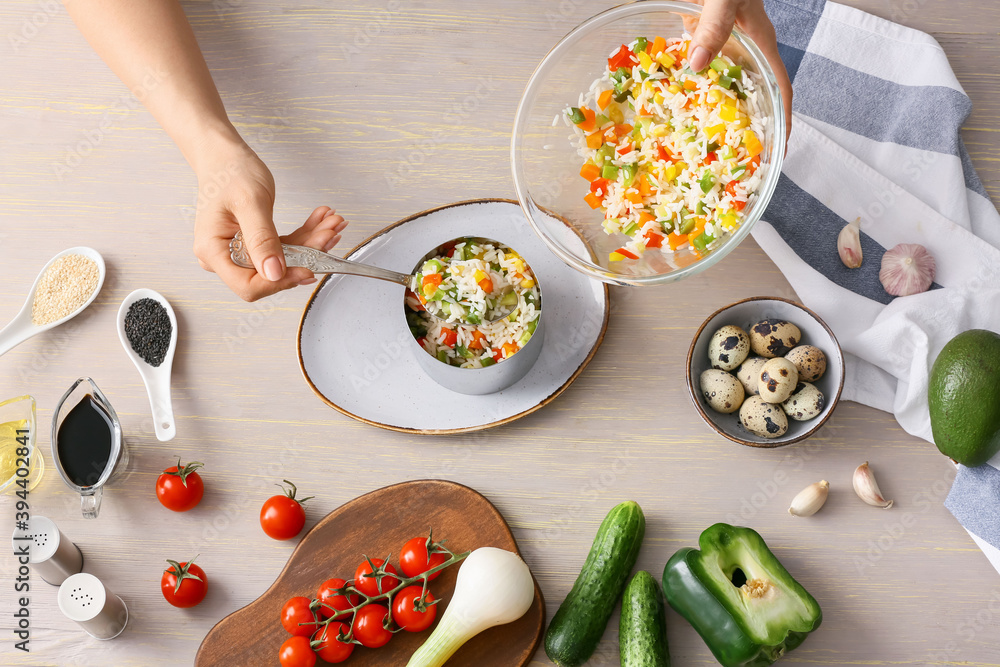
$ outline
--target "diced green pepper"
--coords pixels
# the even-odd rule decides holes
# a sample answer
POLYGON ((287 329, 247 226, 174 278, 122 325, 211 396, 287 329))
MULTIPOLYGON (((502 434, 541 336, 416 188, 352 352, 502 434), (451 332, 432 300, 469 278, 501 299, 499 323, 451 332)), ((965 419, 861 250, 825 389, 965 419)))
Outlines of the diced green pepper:
POLYGON ((606 161, 602 168, 602 178, 613 181, 617 180, 619 170, 617 166, 606 161))
POLYGON ((465 358, 469 358, 472 356, 468 348, 462 345, 458 345, 455 349, 457 355, 465 358))
POLYGON ((735 80, 739 80, 742 75, 742 70, 741 66, 737 65, 732 66, 727 68, 726 73, 727 76, 735 80))
POLYGON ((447 351, 443 349, 439 349, 436 355, 439 361, 446 363, 448 363, 448 358, 447 351))
POLYGON ((509 322, 510 321, 513 322, 517 320, 519 316, 519 308, 515 308, 510 314, 507 318, 509 322))
POLYGON ((526 329, 529 334, 533 334, 536 330, 537 326, 537 319, 530 322, 526 325, 526 329))
POLYGON ((500 301, 500 305, 505 306, 509 306, 517 304, 518 300, 518 294, 512 290, 503 295, 500 301))
POLYGON ((713 152, 717 150, 720 146, 720 144, 714 141, 710 141, 706 146, 706 151, 709 152, 713 152))
POLYGON ((674 228, 674 224, 672 220, 665 219, 657 221, 660 223, 662 229, 665 234, 669 234, 674 228))
POLYGON ((718 153, 718 157, 723 160, 733 159, 734 155, 732 149, 727 143, 722 148, 718 153))
POLYGON ((529 341, 532 335, 529 331, 525 331, 519 339, 519 345, 522 347, 529 341))
POLYGON ((746 170, 746 166, 741 164, 736 166, 732 171, 732 176, 735 178, 739 178, 746 170))
POLYGON ((497 362, 491 357, 485 356, 481 358, 481 366, 485 368, 495 364, 497 362))
POLYGON ((726 71, 729 67, 728 63, 720 57, 715 57, 710 64, 710 68, 721 74, 726 71))
POLYGON ((718 85, 726 89, 730 89, 733 83, 733 79, 725 75, 720 75, 720 76, 717 82, 718 85))
POLYGON ((707 250, 708 245, 715 240, 715 237, 705 232, 704 231, 691 241, 692 246, 696 248, 700 253, 704 254, 707 250))
POLYGON ((707 528, 699 538, 699 550, 684 547, 670 558, 663 571, 662 584, 667 602, 695 628, 723 667, 764 667, 800 645, 822 622, 822 612, 817 602, 788 572, 769 549, 759 534, 752 529, 720 523, 707 528))
MULTIPOLYGON (((444 290, 439 287, 435 292, 429 299, 429 301, 440 301, 445 302, 449 295, 447 291, 444 290)), ((443 303, 441 307, 447 306, 447 303, 443 303)))
POLYGON ((737 98, 744 101, 747 97, 746 93, 744 92, 741 84, 738 80, 734 80, 732 85, 732 89, 735 89, 737 98))
POLYGON ((715 183, 715 179, 710 170, 706 170, 699 182, 699 184, 703 192, 706 193, 710 191, 713 187, 715 183))
POLYGON ((479 325, 482 321, 479 315, 475 311, 471 311, 466 314, 465 320, 468 324, 475 325, 479 325))
POLYGON ((690 212, 686 207, 682 207, 678 215, 678 233, 682 235, 690 232, 694 228, 696 223, 690 216, 690 212))
POLYGON ((705 205, 703 201, 699 201, 696 206, 695 213, 698 215, 704 215, 705 213, 705 205))
POLYGON ((579 124, 583 122, 586 118, 581 109, 576 107, 572 107, 566 112, 572 122, 575 124, 579 124))
POLYGON ((605 143, 597 150, 594 159, 595 164, 602 167, 606 164, 606 161, 612 158, 614 154, 614 146, 610 144, 605 143))
POLYGON ((619 92, 613 95, 614 101, 620 104, 627 101, 631 95, 630 89, 625 91, 619 92))
POLYGON ((632 184, 638 172, 638 163, 628 163, 623 166, 625 173, 624 183, 625 187, 630 187, 632 184))
POLYGON ((634 49, 634 53, 637 53, 641 51, 645 51, 648 44, 648 40, 644 37, 637 37, 636 44, 634 49))
POLYGON ((604 114, 597 114, 595 118, 595 123, 596 127, 600 128, 610 122, 610 118, 604 114))
POLYGON ((630 236, 634 233, 637 228, 637 223, 633 222, 630 222, 622 229, 622 233, 626 234, 626 235, 630 236))

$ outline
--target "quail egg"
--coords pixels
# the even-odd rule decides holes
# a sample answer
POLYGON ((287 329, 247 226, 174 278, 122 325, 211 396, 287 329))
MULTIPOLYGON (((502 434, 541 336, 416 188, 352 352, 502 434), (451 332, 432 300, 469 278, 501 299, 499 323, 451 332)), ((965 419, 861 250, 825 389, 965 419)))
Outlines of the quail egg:
POLYGON ((825 397, 819 389, 809 382, 799 382, 788 398, 780 405, 788 417, 797 421, 806 421, 817 417, 823 410, 825 403, 825 397))
POLYGON ((717 412, 726 414, 734 412, 739 409, 744 399, 744 389, 740 382, 730 373, 716 369, 710 369, 703 372, 700 377, 700 386, 703 394, 710 407, 717 412))
POLYGON ((743 386, 747 396, 758 395, 758 383, 763 364, 768 360, 762 357, 755 356, 746 359, 740 366, 736 373, 737 377, 743 386))
POLYGON ((826 370, 827 362, 825 355, 819 348, 811 345, 798 345, 784 356, 795 365, 798 371, 800 380, 806 382, 814 382, 822 377, 826 370))
POLYGON ((740 421, 745 428, 752 433, 764 438, 776 438, 782 436, 788 429, 788 420, 780 406, 765 402, 760 396, 751 396, 742 405, 739 415, 740 421))
POLYGON ((749 337, 743 329, 734 325, 725 325, 714 333, 708 344, 708 355, 713 368, 730 371, 738 367, 746 358, 749 353, 750 347, 749 337))
POLYGON ((749 333, 751 349, 754 353, 767 358, 782 357, 798 344, 801 339, 801 332, 797 326, 784 320, 771 318, 760 321, 752 326, 749 333))
POLYGON ((780 403, 786 400, 795 388, 798 382, 798 371, 792 362, 782 357, 767 360, 761 368, 758 384, 758 391, 761 398, 765 401, 771 403, 780 403))

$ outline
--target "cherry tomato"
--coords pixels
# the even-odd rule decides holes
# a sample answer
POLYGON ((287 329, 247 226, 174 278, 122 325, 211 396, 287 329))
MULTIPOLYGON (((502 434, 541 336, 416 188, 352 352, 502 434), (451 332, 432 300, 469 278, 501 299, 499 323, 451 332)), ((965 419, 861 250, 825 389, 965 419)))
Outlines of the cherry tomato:
POLYGON ((318 609, 319 614, 325 618, 342 615, 333 610, 345 611, 354 607, 360 602, 359 596, 353 594, 345 595, 341 592, 347 583, 344 579, 333 578, 324 582, 320 587, 317 594, 317 598, 321 603, 318 609))
POLYGON ((393 601, 392 613, 395 623, 405 630, 412 632, 420 632, 429 628, 435 620, 437 606, 432 604, 435 600, 429 590, 421 601, 422 585, 414 585, 403 588, 396 596, 393 601))
POLYGON ((385 645, 392 637, 392 633, 385 625, 389 612, 388 608, 379 604, 370 604, 357 611, 353 623, 353 636, 364 646, 370 648, 377 648, 385 645))
POLYGON ((291 489, 284 489, 284 495, 275 495, 266 500, 262 507, 260 515, 260 523, 265 533, 270 537, 277 540, 287 540, 295 537, 300 533, 305 523, 305 513, 301 504, 313 497, 304 498, 300 500, 295 498, 297 490, 294 484, 285 479, 284 481, 291 489))
POLYGON ((373 558, 367 559, 358 566, 355 572, 354 578, 356 590, 370 597, 374 597, 382 593, 389 592, 399 584, 399 580, 395 577, 397 573, 394 567, 382 559, 373 558), (385 576, 377 576, 383 574, 385 576))
POLYGON ((345 661, 353 652, 355 644, 341 642, 336 638, 341 634, 346 635, 350 628, 346 623, 332 622, 322 629, 316 639, 320 643, 316 650, 319 657, 330 663, 339 663, 345 661))
POLYGON ((171 567, 165 570, 161 577, 161 590, 167 602, 176 607, 187 608, 195 606, 203 600, 207 592, 207 578, 205 573, 199 566, 194 564, 193 561, 180 563, 172 560, 167 560, 171 567))
POLYGON ((281 623, 285 630, 295 636, 311 636, 317 630, 317 616, 310 608, 311 600, 305 596, 291 597, 283 606, 281 612, 281 623))
POLYGON ((200 476, 195 470, 204 466, 202 462, 192 461, 184 466, 178 458, 178 464, 165 469, 163 473, 158 476, 156 483, 156 492, 159 502, 165 507, 176 512, 184 512, 194 508, 202 499, 204 492, 204 485, 200 476))
MULTIPOLYGON (((428 554, 428 538, 418 537, 410 540, 404 545, 399 555, 400 570, 407 577, 414 577, 445 562, 448 557, 446 553, 435 552, 428 554)), ((428 576, 428 581, 439 577, 440 571, 428 576)), ((436 546, 433 540, 429 551, 433 552, 436 546)))
POLYGON ((285 641, 282 645, 279 652, 279 660, 281 667, 314 667, 317 661, 317 656, 311 647, 310 641, 308 637, 300 636, 293 636, 285 641))

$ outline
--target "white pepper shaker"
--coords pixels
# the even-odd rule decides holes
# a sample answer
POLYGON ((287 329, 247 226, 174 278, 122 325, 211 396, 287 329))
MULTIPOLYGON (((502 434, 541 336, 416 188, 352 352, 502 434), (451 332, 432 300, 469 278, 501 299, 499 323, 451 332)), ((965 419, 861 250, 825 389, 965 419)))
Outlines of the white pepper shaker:
POLYGON ((97 577, 88 573, 78 573, 67 578, 62 584, 58 592, 58 606, 65 616, 79 624, 89 635, 100 640, 107 640, 115 638, 125 629, 128 619, 128 611, 124 601, 105 587, 97 577))
POLYGON ((33 515, 21 529, 15 529, 12 539, 13 552, 21 564, 27 563, 41 579, 52 585, 58 586, 68 577, 81 571, 83 566, 83 555, 79 548, 63 534, 51 519, 40 515, 33 515))

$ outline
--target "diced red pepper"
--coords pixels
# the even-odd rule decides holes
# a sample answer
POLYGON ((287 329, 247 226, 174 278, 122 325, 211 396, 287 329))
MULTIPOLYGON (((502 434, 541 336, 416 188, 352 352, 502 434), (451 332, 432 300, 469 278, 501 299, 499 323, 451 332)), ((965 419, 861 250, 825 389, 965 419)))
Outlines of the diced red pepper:
POLYGON ((598 196, 607 195, 607 186, 609 182, 607 179, 599 178, 592 181, 590 185, 590 191, 596 195, 598 190, 600 190, 602 194, 598 196))
POLYGON ((644 235, 646 241, 645 245, 649 248, 661 248, 664 236, 651 230, 644 235))
POLYGON ((596 112, 587 107, 580 109, 586 119, 577 125, 585 132, 593 132, 596 128, 596 112))
POLYGON ((591 182, 601 177, 601 168, 596 165, 597 164, 587 162, 581 167, 580 176, 591 182))
POLYGON ((494 287, 491 278, 487 277, 481 280, 477 283, 483 291, 487 294, 491 294, 494 287))
POLYGON ((608 66, 610 71, 613 72, 622 67, 630 69, 638 62, 633 52, 624 43, 615 54, 608 59, 608 66))
POLYGON ((633 150, 633 145, 630 143, 626 143, 621 145, 616 148, 616 152, 620 155, 625 155, 629 153, 633 150))
POLYGON ((657 150, 659 159, 663 161, 667 161, 672 163, 676 161, 675 157, 661 144, 657 144, 657 150))
POLYGON ((760 158, 759 154, 752 158, 749 164, 747 171, 751 175, 759 168, 760 164, 760 158))
POLYGON ((630 259, 639 259, 638 255, 637 255, 623 247, 614 251, 630 259))
POLYGON ((703 164, 710 164, 718 159, 715 152, 708 152, 705 159, 703 164))
POLYGON ((456 329, 444 328, 441 331, 442 344, 449 347, 454 347, 457 341, 458 333, 456 329))
POLYGON ((733 200, 733 207, 736 211, 740 212, 744 209, 746 205, 746 201, 737 200, 733 200))
POLYGON ((599 208, 602 204, 602 198, 597 196, 594 192, 588 192, 584 197, 584 199, 589 206, 593 209, 599 208))
POLYGON ((731 180, 725 187, 725 191, 733 197, 737 196, 736 187, 739 181, 735 180, 731 180))
POLYGON ((436 288, 442 283, 443 277, 439 274, 429 274, 424 276, 422 281, 422 285, 432 285, 436 288))
POLYGON ((469 349, 479 350, 484 348, 482 341, 483 341, 487 338, 482 332, 475 328, 472 333, 473 341, 468 345, 469 349))
POLYGON ((497 362, 499 362, 503 360, 502 350, 501 349, 497 349, 494 353, 493 355, 493 359, 497 362))

